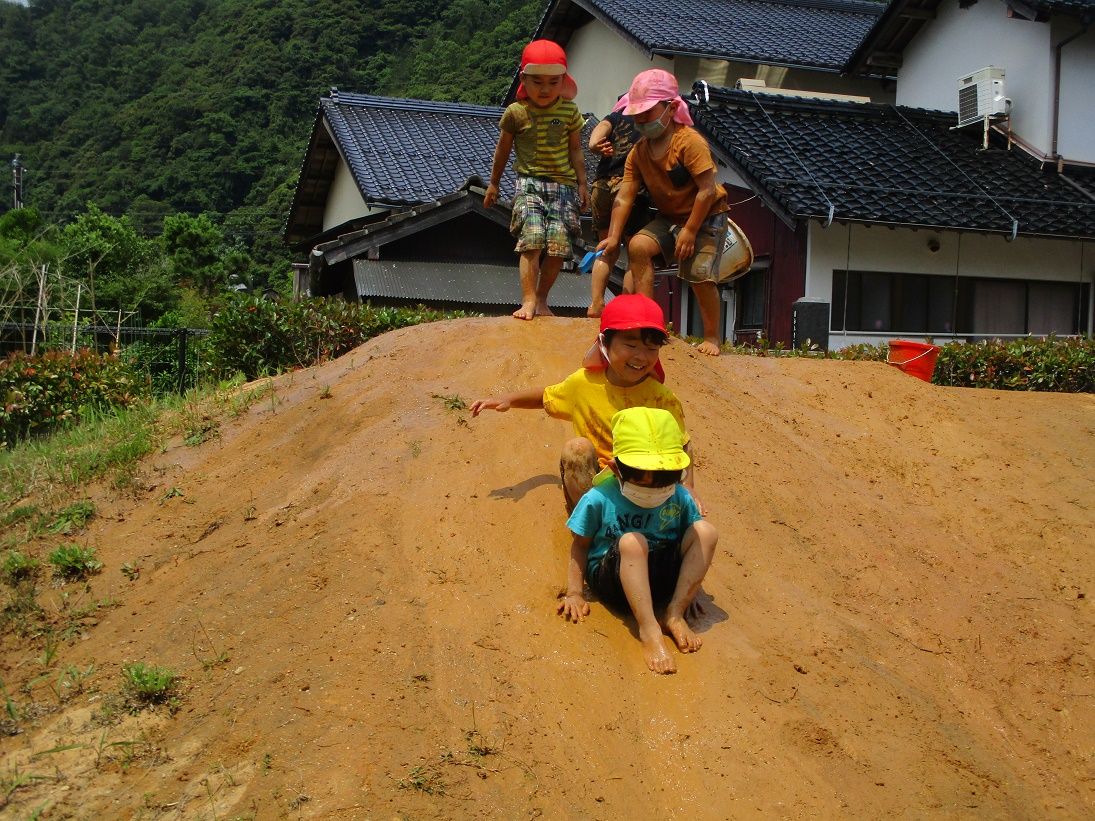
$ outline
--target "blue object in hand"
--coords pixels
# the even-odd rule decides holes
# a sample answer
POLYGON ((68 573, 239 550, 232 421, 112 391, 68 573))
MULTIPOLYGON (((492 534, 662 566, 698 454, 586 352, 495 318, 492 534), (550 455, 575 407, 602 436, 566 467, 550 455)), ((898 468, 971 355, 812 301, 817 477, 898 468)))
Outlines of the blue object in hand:
POLYGON ((579 270, 583 273, 591 273, 594 262, 601 254, 601 251, 590 251, 585 254, 578 266, 579 270))

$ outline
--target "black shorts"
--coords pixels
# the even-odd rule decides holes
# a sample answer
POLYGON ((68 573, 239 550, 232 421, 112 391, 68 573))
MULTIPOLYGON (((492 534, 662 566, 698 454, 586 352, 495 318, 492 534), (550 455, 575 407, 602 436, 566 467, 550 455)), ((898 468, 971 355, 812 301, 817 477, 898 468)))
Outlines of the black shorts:
MULTIPOLYGON (((648 574, 654 608, 663 607, 671 600, 678 580, 683 559, 680 545, 666 544, 648 552, 648 574)), ((586 581, 599 600, 607 606, 618 611, 629 612, 630 608, 619 577, 621 556, 618 541, 608 551, 592 571, 587 571, 586 581)))

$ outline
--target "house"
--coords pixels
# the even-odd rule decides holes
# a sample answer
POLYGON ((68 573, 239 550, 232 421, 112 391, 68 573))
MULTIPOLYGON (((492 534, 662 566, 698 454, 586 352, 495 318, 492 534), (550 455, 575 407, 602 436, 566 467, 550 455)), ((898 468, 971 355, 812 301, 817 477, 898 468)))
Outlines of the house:
MULTIPOLYGON (((387 305, 417 305, 504 314, 520 303, 520 289, 506 203, 484 208, 482 179, 488 176, 503 108, 388 98, 333 91, 321 100, 286 225, 285 238, 292 249, 308 253, 309 262, 299 268, 301 290, 315 296, 340 294, 346 298, 387 305)), ((560 314, 584 315, 590 300, 589 278, 564 270, 551 291, 551 306, 560 314)), ((512 190, 515 180, 507 168, 502 190, 512 190)))
MULTIPOLYGON (((675 0, 641 6, 627 0, 556 0, 549 4, 536 33, 565 44, 583 110, 607 111, 637 72, 658 66, 674 72, 683 90, 697 80, 691 104, 698 128, 710 141, 733 205, 732 216, 748 235, 758 256, 751 272, 722 289, 726 338, 803 342, 795 333, 797 312, 822 305, 831 347, 903 336, 966 339, 1034 333, 1089 333, 1092 326, 1093 206, 1095 143, 1095 33, 1088 28, 1095 6, 1090 0, 1011 2, 985 0, 894 0, 888 5, 850 0, 713 0, 704 3, 675 0), (957 131, 958 79, 995 65, 1005 69, 1011 117, 1001 112, 957 131)), ((655 292, 680 330, 695 334, 700 322, 687 291, 667 277, 655 292)))
MULTIPOLYGON (((566 47, 570 72, 577 80, 579 109, 603 116, 629 86, 634 75, 649 68, 662 68, 674 74, 683 90, 699 79, 718 86, 733 85, 740 77, 763 81, 769 87, 788 87, 818 92, 865 96, 888 102, 893 101, 892 71, 866 72, 854 76, 844 75, 845 64, 886 8, 883 4, 864 0, 666 0, 656 3, 639 3, 632 0, 551 0, 533 36, 551 39, 566 47)), ((515 76, 507 100, 512 98, 518 81, 515 76)))

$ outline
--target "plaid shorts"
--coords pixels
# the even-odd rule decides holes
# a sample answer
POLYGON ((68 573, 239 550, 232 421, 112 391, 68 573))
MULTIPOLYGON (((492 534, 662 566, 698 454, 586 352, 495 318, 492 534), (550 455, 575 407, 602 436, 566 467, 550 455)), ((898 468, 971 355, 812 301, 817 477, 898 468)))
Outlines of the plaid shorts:
POLYGON ((517 238, 516 252, 546 248, 548 256, 566 258, 572 257, 572 240, 579 235, 579 207, 576 187, 533 177, 518 176, 516 193, 511 216, 510 233, 517 238))

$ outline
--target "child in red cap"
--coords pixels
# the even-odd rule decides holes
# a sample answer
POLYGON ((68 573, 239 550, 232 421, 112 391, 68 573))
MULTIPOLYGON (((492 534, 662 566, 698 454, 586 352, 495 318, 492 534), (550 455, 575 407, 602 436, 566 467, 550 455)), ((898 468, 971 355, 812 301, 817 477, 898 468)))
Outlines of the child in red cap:
MULTIPOLYGON (((661 408, 670 412, 684 432, 683 411, 678 398, 655 377, 661 347, 669 341, 661 309, 652 299, 638 294, 618 296, 609 302, 602 313, 598 340, 604 356, 604 367, 582 367, 558 384, 530 389, 502 396, 477 400, 470 406, 473 418, 486 408, 504 412, 512 408, 545 410, 550 416, 572 422, 576 435, 564 444, 560 467, 566 505, 568 513, 592 484, 594 476, 612 459, 612 438, 611 419, 617 411, 631 407, 661 408)), ((690 467, 681 482, 692 490, 692 472, 690 467)), ((684 442, 689 442, 685 431, 684 442)))
POLYGON ((525 47, 522 54, 517 100, 506 108, 500 122, 500 134, 483 203, 489 208, 497 201, 501 176, 512 150, 516 149, 517 184, 511 215, 510 232, 516 237, 522 294, 522 305, 512 316, 529 321, 538 315, 552 316, 546 300, 564 261, 572 256, 572 239, 579 234, 579 213, 589 205, 586 175, 580 133, 585 121, 573 101, 578 89, 568 72, 565 51, 550 40, 534 40, 525 47))

